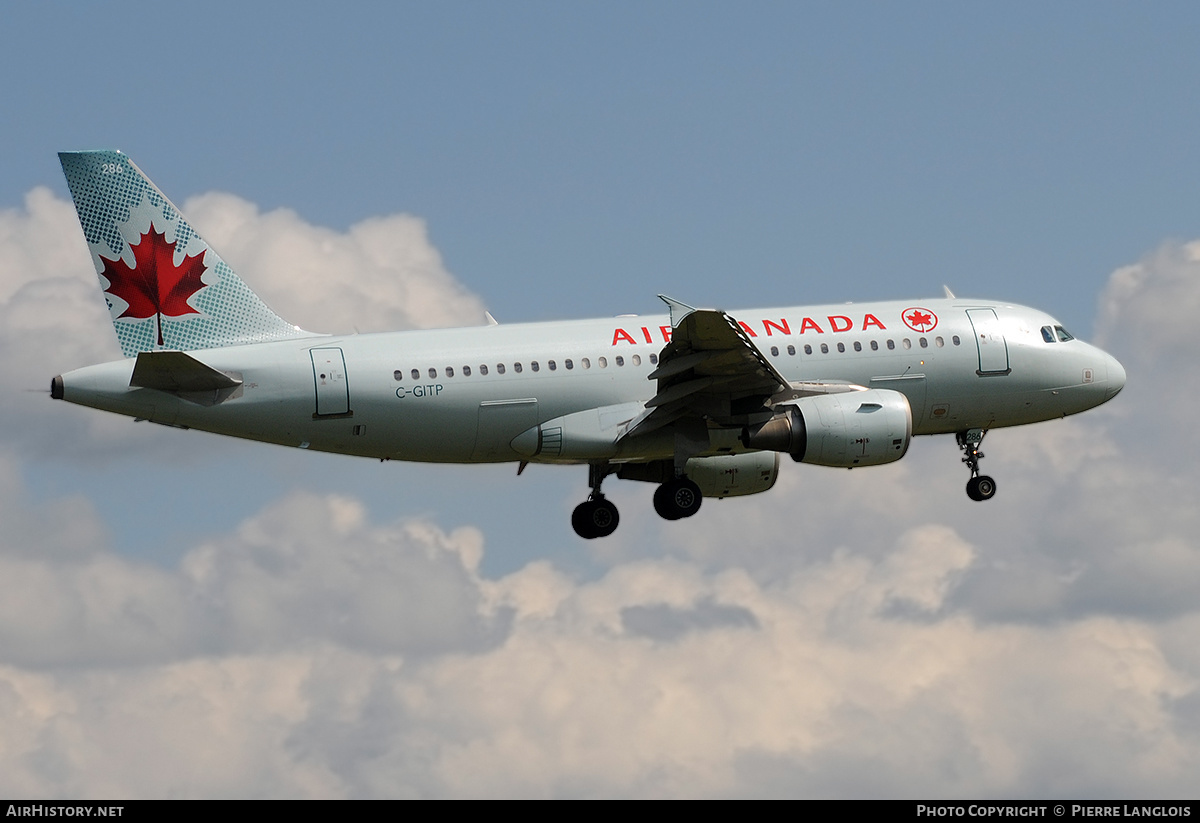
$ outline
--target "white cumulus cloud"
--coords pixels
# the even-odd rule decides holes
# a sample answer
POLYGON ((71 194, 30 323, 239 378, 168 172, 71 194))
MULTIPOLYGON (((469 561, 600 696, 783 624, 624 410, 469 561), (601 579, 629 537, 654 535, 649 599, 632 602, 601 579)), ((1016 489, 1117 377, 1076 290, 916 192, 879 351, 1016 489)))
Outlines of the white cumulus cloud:
POLYGON ((1187 794, 1199 761, 1194 735, 1177 718, 1195 688, 1194 678, 1169 660, 1159 630, 1144 621, 1105 617, 1070 618, 1053 625, 981 623, 943 606, 976 550, 951 529, 922 526, 899 534, 888 557, 872 560, 846 551, 764 585, 742 570, 708 571, 691 562, 668 559, 624 563, 591 583, 571 580, 536 563, 497 581, 482 580, 470 570, 479 548, 477 533, 445 534, 423 523, 371 524, 350 500, 299 498, 263 510, 222 542, 197 546, 175 570, 154 571, 104 555, 83 565, 41 564, 42 580, 0 575, 5 600, 20 586, 34 586, 26 620, 46 623, 26 633, 59 652, 31 661, 11 635, 0 649, 0 791, 47 796, 632 796, 847 795, 862 796, 1187 794), (75 623, 44 620, 81 599, 75 623), (63 595, 38 610, 31 604, 57 587, 63 595), (136 626, 139 622, 171 640, 156 642, 136 626), (376 602, 389 589, 396 604, 376 602), (918 608, 897 611, 898 598, 918 608))
POLYGON ((272 308, 286 319, 308 330, 333 333, 366 332, 484 324, 484 304, 448 273, 437 250, 430 244, 424 220, 403 214, 365 219, 343 232, 311 224, 287 208, 263 213, 253 204, 229 193, 210 193, 187 200, 181 208, 197 230, 272 308))

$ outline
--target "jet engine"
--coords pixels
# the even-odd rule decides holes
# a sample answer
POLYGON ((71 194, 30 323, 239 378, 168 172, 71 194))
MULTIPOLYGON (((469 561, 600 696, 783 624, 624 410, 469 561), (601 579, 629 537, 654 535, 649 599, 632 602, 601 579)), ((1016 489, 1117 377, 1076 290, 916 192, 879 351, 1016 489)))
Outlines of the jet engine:
POLYGON ((911 410, 906 396, 894 390, 874 389, 803 397, 777 405, 775 417, 756 428, 749 427, 743 431, 742 443, 749 448, 789 453, 795 461, 827 466, 852 468, 894 462, 905 455, 912 436, 911 410))

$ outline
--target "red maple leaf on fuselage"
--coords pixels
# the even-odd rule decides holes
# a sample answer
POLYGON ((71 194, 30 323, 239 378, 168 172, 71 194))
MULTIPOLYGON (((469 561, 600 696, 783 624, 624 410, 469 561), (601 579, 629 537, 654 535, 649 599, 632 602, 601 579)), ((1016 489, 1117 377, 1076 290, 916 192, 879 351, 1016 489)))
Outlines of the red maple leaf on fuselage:
POLYGON ((911 314, 907 315, 906 318, 910 326, 919 330, 924 330, 933 326, 933 322, 932 314, 924 313, 918 310, 914 310, 911 314))
POLYGON ((179 266, 174 265, 175 243, 165 242, 165 232, 155 232, 152 226, 150 231, 142 235, 138 243, 130 246, 135 258, 135 265, 131 269, 122 259, 112 260, 101 258, 105 265, 103 276, 110 282, 106 292, 126 301, 127 307, 117 318, 129 317, 139 319, 158 318, 158 345, 163 346, 162 316, 175 318, 201 313, 186 301, 206 285, 200 280, 206 269, 202 260, 203 252, 193 257, 185 257, 179 266))

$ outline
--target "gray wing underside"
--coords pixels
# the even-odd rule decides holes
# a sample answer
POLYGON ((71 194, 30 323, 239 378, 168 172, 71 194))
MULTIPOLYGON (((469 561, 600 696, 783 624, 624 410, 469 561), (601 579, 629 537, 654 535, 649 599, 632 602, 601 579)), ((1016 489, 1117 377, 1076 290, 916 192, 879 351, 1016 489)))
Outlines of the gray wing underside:
POLYGON ((645 410, 629 423, 624 438, 645 434, 685 418, 702 418, 723 425, 742 425, 769 414, 768 404, 772 397, 789 389, 789 383, 755 346, 742 326, 731 316, 720 310, 697 309, 660 294, 670 308, 673 329, 671 342, 660 352, 658 368, 647 377, 658 382, 657 393, 645 406, 645 410))

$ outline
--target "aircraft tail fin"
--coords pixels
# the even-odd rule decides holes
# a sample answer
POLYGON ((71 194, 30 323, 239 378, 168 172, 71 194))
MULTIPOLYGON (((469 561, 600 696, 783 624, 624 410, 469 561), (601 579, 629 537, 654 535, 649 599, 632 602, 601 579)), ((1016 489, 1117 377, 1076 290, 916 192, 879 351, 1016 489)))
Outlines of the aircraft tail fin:
POLYGON ((158 349, 191 350, 312 336, 274 314, 192 228, 179 211, 127 156, 117 151, 60 152, 59 157, 123 352, 128 357, 158 349))

